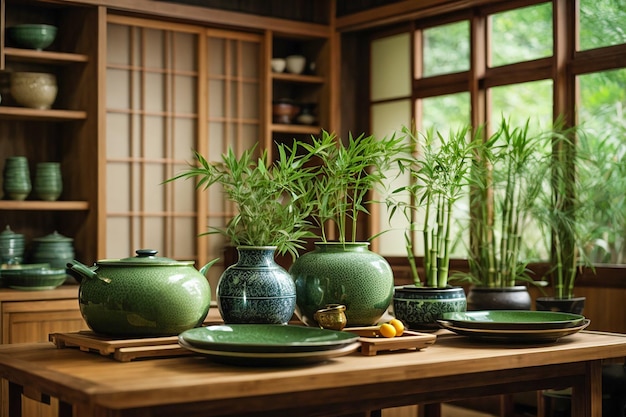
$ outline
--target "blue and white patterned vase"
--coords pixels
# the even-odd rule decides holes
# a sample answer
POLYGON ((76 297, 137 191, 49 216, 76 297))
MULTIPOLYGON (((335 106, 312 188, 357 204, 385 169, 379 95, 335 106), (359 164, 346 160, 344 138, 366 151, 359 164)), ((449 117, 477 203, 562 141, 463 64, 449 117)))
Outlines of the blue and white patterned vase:
POLYGON ((466 297, 463 287, 457 287, 435 288, 433 287, 418 287, 414 285, 408 285, 395 287, 393 302, 393 313, 396 318, 400 320, 410 329, 424 331, 433 331, 441 328, 436 320, 443 318, 443 313, 450 312, 462 312, 466 311, 467 303, 466 297))
POLYGON ((394 282, 392 270, 385 258, 369 250, 367 242, 346 243, 332 242, 318 242, 314 251, 306 253, 297 258, 289 270, 296 284, 297 301, 296 314, 308 326, 317 326, 314 316, 317 310, 324 308, 327 304, 343 304, 346 308, 347 326, 367 326, 376 324, 386 311, 391 302, 393 295, 394 282))
POLYGON ((237 247, 238 255, 237 263, 227 268, 221 276, 216 289, 218 308, 225 323, 231 324, 238 323, 261 324, 285 324, 292 318, 296 304, 296 290, 293 280, 287 271, 275 262, 274 258, 276 247, 268 246, 241 246, 237 247))

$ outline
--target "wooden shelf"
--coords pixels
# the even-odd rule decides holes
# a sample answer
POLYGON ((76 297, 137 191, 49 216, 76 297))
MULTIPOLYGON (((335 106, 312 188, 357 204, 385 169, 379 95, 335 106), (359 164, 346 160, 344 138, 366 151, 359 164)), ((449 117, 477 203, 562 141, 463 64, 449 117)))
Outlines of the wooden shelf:
POLYGON ((50 211, 48 210, 57 211, 81 211, 89 209, 89 203, 85 201, 20 201, 2 200, 0 203, 0 210, 21 210, 26 211, 43 210, 50 211))
POLYGON ((321 130, 321 126, 310 125, 284 124, 271 124, 271 130, 276 133, 299 134, 305 134, 318 135, 321 130))
POLYGON ((40 109, 25 108, 19 107, 6 107, 0 106, 0 119, 25 120, 57 121, 83 120, 87 118, 87 113, 84 111, 70 110, 48 109, 44 110, 40 109))
POLYGON ((88 55, 71 53, 47 51, 41 51, 8 47, 4 49, 4 54, 7 59, 23 62, 34 62, 54 64, 68 64, 73 63, 88 62, 88 55))
POLYGON ((277 81, 286 82, 299 83, 322 84, 325 82, 325 78, 320 76, 314 75, 306 75, 286 73, 272 73, 272 79, 277 81))

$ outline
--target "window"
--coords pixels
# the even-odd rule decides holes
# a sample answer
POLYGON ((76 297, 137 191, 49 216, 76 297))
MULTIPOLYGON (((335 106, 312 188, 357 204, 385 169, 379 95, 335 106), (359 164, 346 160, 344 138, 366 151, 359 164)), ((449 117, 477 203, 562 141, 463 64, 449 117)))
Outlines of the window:
MULTIPOLYGON (((594 206, 580 214, 589 244, 589 254, 595 263, 626 264, 626 199, 623 192, 626 187, 626 64, 622 58, 626 53, 626 34, 621 23, 626 19, 626 3, 618 0, 540 1, 514 2, 501 1, 482 7, 471 7, 445 15, 436 15, 417 20, 405 31, 412 43, 401 48, 412 58, 413 78, 409 101, 402 101, 403 111, 387 109, 388 118, 381 110, 380 98, 370 97, 371 121, 373 134, 382 135, 401 125, 410 126, 413 121, 421 132, 433 127, 445 132, 471 122, 473 126, 484 125, 490 130, 504 116, 515 126, 531 120, 531 129, 548 129, 559 116, 565 116, 582 128, 576 143, 579 154, 587 157, 589 166, 581 166, 577 179, 583 185, 580 197, 594 202, 594 206), (602 169, 603 175, 589 175, 587 169, 591 164, 602 169), (405 111, 411 102, 410 117, 405 111)), ((403 225, 394 218, 391 235, 377 250, 385 256, 404 256, 403 249, 392 244, 401 241, 403 225)), ((550 252, 549 243, 531 234, 525 238, 532 259, 547 260, 550 252)), ((377 227, 388 226, 386 214, 382 209, 377 227)), ((380 45, 388 38, 382 33, 374 41, 380 45)), ((373 70, 372 86, 379 82, 373 70)), ((461 250, 456 255, 463 258, 461 250)))

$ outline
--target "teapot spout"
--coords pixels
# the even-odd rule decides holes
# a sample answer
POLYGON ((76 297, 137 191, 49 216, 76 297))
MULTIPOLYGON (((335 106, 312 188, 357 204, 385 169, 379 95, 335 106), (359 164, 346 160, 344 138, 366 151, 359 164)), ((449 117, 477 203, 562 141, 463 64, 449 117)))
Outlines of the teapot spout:
POLYGON ((217 258, 209 262, 200 269, 199 271, 202 275, 206 277, 206 274, 212 265, 216 263, 219 259, 220 258, 217 258))
POLYGON ((79 282, 81 282, 83 278, 94 279, 98 279, 106 283, 110 283, 112 281, 108 278, 100 276, 92 269, 83 264, 76 260, 74 260, 67 263, 66 265, 72 276, 77 277, 77 275, 80 277, 79 282))

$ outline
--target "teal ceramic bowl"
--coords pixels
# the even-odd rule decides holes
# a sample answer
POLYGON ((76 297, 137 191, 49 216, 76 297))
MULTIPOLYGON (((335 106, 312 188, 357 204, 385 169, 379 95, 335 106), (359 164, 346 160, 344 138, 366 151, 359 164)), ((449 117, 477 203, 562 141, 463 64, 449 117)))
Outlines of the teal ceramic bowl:
POLYGON ((57 27, 51 25, 41 24, 20 24, 8 28, 8 34, 15 44, 23 48, 42 50, 50 46, 55 40, 57 32, 57 27))
POLYGON ((50 268, 48 264, 34 264, 32 265, 25 265, 15 266, 2 270, 1 273, 3 284, 14 289, 27 291, 50 290, 55 288, 63 284, 66 278, 66 274, 65 269, 54 268, 50 268))

